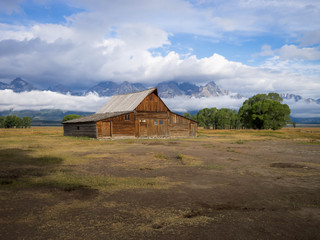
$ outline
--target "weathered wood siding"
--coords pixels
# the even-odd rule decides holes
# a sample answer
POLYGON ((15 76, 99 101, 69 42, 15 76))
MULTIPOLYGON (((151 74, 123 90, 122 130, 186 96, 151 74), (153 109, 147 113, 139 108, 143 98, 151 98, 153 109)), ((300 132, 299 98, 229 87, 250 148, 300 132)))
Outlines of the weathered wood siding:
POLYGON ((138 106, 135 110, 138 112, 140 111, 145 112, 143 111, 154 112, 166 112, 170 110, 165 106, 165 105, 163 102, 156 94, 152 93, 153 94, 148 95, 138 106))
POLYGON ((169 136, 168 131, 168 116, 169 116, 168 112, 150 112, 145 111, 141 112, 136 112, 135 118, 136 120, 136 125, 135 123, 136 128, 135 135, 137 137, 167 137, 169 136))
POLYGON ((97 136, 98 138, 102 138, 111 137, 112 131, 112 123, 109 121, 99 121, 96 123, 97 129, 97 136))
POLYGON ((78 123, 74 124, 65 124, 63 125, 64 131, 64 136, 68 136, 85 137, 95 138, 97 137, 96 130, 96 124, 94 123, 78 123))
POLYGON ((130 114, 125 114, 97 122, 97 128, 98 138, 113 137, 131 136, 135 136, 135 118, 134 113, 128 113, 130 114))
POLYGON ((198 124, 194 122, 191 122, 190 125, 190 136, 195 137, 197 136, 198 128, 198 124))
POLYGON ((168 119, 159 118, 159 119, 150 117, 149 119, 140 119, 136 120, 136 129, 135 136, 138 137, 167 137, 169 136, 168 131, 168 119))
POLYGON ((190 120, 184 117, 178 115, 174 113, 170 113, 169 126, 168 124, 169 130, 169 135, 173 137, 181 137, 196 136, 197 134, 197 124, 190 120))

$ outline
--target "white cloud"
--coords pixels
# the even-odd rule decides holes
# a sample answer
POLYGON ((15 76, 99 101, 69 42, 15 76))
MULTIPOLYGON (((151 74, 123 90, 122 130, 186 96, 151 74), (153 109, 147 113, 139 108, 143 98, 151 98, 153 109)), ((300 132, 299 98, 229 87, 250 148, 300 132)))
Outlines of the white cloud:
POLYGON ((86 96, 77 96, 65 95, 49 91, 34 91, 28 92, 16 93, 11 90, 0 90, 0 111, 9 110, 23 110, 27 109, 29 110, 52 109, 71 110, 78 111, 82 111, 95 112, 107 102, 110 97, 100 97, 95 94, 90 94, 86 96))
MULTIPOLYGON (((78 111, 82 111, 95 112, 101 108, 111 97, 100 97, 95 94, 90 94, 86 96, 77 96, 65 95, 49 91, 36 91, 16 93, 11 90, 0 90, 0 111, 9 110, 23 110, 27 109, 31 110, 50 109, 56 109, 78 111)), ((229 108, 237 110, 241 107, 246 98, 237 99, 227 96, 203 98, 185 97, 179 96, 181 97, 169 98, 163 98, 164 103, 174 112, 185 112, 196 111, 205 108, 210 108, 215 107, 219 109, 222 108, 229 108)), ((293 117, 303 118, 312 117, 320 117, 320 105, 315 103, 307 103, 304 101, 295 102, 294 100, 285 100, 284 102, 289 105, 293 117)))
POLYGON ((178 96, 180 97, 170 98, 167 99, 165 98, 162 99, 167 106, 173 111, 180 112, 188 112, 198 110, 205 108, 211 108, 215 107, 219 109, 222 108, 227 108, 234 109, 238 110, 246 99, 244 98, 239 99, 233 98, 229 96, 214 97, 202 98, 188 97, 184 97, 178 96))
POLYGON ((29 40, 33 38, 34 37, 32 32, 26 27, 21 25, 14 25, 2 23, 0 23, 0 41, 5 40, 15 40, 22 41, 26 39, 29 40))
POLYGON ((291 114, 293 117, 300 118, 320 118, 320 104, 314 103, 308 103, 302 100, 302 101, 295 102, 292 98, 291 100, 285 100, 284 103, 288 104, 291 110, 291 114))
POLYGON ((301 33, 301 37, 298 40, 301 46, 305 47, 306 46, 310 46, 319 45, 320 41, 320 29, 316 29, 314 30, 308 31, 304 31, 301 33))
POLYGON ((280 57, 281 59, 286 60, 292 60, 296 59, 301 60, 320 60, 320 51, 319 47, 305 48, 300 48, 294 45, 288 45, 287 44, 278 49, 274 49, 273 51, 270 45, 263 45, 261 49, 262 51, 258 54, 261 56, 272 56, 276 55, 280 57))
POLYGON ((285 45, 278 50, 278 51, 281 58, 286 59, 295 59, 314 60, 320 60, 320 50, 317 48, 299 48, 294 45, 285 45))

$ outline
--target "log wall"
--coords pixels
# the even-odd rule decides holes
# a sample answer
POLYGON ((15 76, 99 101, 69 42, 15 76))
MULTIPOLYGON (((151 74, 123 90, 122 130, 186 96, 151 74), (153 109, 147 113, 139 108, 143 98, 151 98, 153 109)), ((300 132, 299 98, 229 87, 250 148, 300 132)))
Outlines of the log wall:
POLYGON ((96 125, 95 123, 79 123, 75 124, 65 124, 63 125, 64 131, 64 136, 86 137, 95 138, 97 137, 96 125))
POLYGON ((170 113, 168 128, 169 126, 169 136, 176 137, 183 137, 196 136, 197 134, 197 124, 190 120, 184 117, 178 115, 174 113, 170 113))
POLYGON ((111 137, 133 136, 135 136, 135 117, 133 111, 132 113, 126 114, 125 114, 97 122, 97 126, 98 138, 111 137))

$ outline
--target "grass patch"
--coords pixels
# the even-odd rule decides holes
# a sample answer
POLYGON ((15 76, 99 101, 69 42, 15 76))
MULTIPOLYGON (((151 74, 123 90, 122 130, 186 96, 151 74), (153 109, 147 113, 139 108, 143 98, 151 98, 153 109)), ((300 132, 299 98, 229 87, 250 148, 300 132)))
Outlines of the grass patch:
POLYGON ((180 154, 177 154, 176 158, 179 160, 183 160, 184 156, 183 155, 179 153, 180 154))
POLYGON ((167 178, 163 177, 149 178, 127 177, 117 177, 97 175, 82 175, 62 172, 58 172, 58 173, 42 177, 43 178, 32 178, 29 180, 33 186, 42 186, 46 187, 59 189, 65 191, 71 191, 85 189, 95 189, 101 191, 108 191, 106 192, 115 191, 129 189, 149 188, 154 189, 164 189, 168 188, 173 184, 169 182, 167 178))
POLYGON ((156 155, 155 153, 155 158, 167 160, 169 160, 169 157, 165 155, 162 153, 157 153, 156 155))
POLYGON ((192 156, 184 155, 179 153, 176 157, 181 163, 182 165, 189 166, 202 166, 203 162, 197 158, 192 156))
POLYGON ((320 140, 314 139, 313 139, 306 141, 302 142, 298 142, 301 144, 308 145, 320 145, 320 140))
POLYGON ((17 166, 21 167, 28 166, 42 166, 49 165, 60 164, 63 162, 63 158, 49 155, 39 156, 41 157, 35 157, 31 156, 31 154, 32 150, 28 149, 29 150, 25 150, 17 148, 10 148, 8 149, 4 149, 0 150, 0 166, 4 167, 9 166, 17 166))
POLYGON ((244 144, 244 141, 242 140, 237 140, 237 141, 233 143, 237 144, 244 144))

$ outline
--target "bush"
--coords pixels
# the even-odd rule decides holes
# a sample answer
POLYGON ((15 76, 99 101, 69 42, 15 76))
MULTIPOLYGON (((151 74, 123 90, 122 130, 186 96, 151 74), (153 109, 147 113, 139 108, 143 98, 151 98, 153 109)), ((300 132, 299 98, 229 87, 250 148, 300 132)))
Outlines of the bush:
POLYGON ((32 118, 30 117, 24 117, 22 120, 20 117, 13 115, 9 115, 5 117, 3 116, 0 117, 0 128, 26 128, 31 126, 32 118))
POLYGON ((242 123, 244 127, 248 128, 259 129, 271 129, 275 130, 280 129, 287 124, 290 120, 289 116, 290 114, 290 109, 288 105, 282 103, 282 98, 276 93, 269 93, 268 95, 264 94, 258 94, 250 98, 244 102, 242 107, 239 110, 239 115, 242 123))
POLYGON ((64 116, 64 117, 62 121, 63 122, 74 119, 76 119, 82 117, 76 114, 71 114, 64 116))

